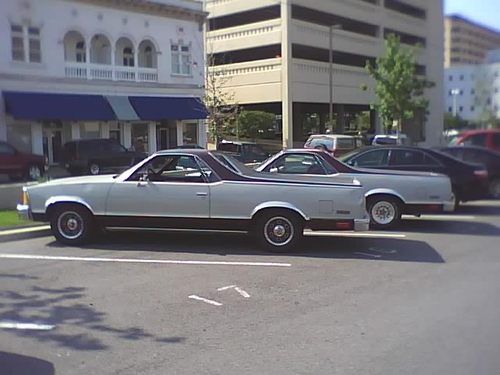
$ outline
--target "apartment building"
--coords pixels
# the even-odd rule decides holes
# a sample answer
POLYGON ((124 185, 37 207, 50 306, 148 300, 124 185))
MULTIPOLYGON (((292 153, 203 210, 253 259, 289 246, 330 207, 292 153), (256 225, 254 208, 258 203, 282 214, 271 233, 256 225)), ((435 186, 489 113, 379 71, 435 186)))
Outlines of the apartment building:
POLYGON ((500 31, 483 26, 458 15, 445 16, 445 68, 456 65, 480 64, 484 63, 488 51, 500 48, 500 31))
POLYGON ((444 96, 447 112, 470 122, 478 124, 487 121, 493 117, 500 119, 500 49, 491 51, 487 55, 485 64, 474 65, 474 64, 451 66, 445 70, 444 96))
POLYGON ((159 149, 171 148, 184 143, 206 144, 206 133, 203 120, 207 114, 201 100, 204 93, 204 68, 203 27, 206 17, 200 2, 184 0, 2 0, 2 10, 0 14, 0 33, 3 41, 0 45, 0 139, 6 140, 21 150, 45 155, 52 164, 59 161, 62 146, 66 141, 83 138, 114 138, 128 148, 133 147, 151 153, 159 149))
MULTIPOLYGON (((205 0, 205 9, 209 14, 206 48, 213 61, 208 71, 226 77, 224 89, 233 94, 236 102, 243 108, 263 110, 274 113, 282 125, 279 131, 285 146, 301 145, 309 133, 330 131, 342 132, 350 129, 352 119, 360 113, 371 110, 369 106, 375 99, 374 84, 364 69, 367 60, 372 61, 384 53, 384 37, 392 33, 397 34, 406 45, 421 45, 422 49, 418 57, 418 69, 437 85, 426 93, 430 100, 430 114, 426 123, 418 119, 408 122, 403 129, 413 140, 430 144, 439 143, 442 131, 443 115, 442 81, 443 73, 443 15, 442 2, 424 0, 205 0), (336 121, 334 129, 329 129, 330 90, 332 94, 336 121), (334 68, 330 69, 330 42, 334 68), (334 79, 330 85, 330 71, 334 79), (363 90, 362 85, 368 85, 368 90, 363 90)), ((381 132, 376 115, 371 112, 371 126, 381 132)))

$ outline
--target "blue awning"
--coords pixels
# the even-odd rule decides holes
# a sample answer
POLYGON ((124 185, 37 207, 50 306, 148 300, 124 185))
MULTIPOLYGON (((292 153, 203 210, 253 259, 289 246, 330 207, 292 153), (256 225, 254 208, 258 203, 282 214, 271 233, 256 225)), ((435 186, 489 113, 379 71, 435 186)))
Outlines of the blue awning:
POLYGON ((117 119, 113 110, 107 100, 101 95, 63 94, 22 92, 3 92, 6 108, 6 112, 10 114, 15 118, 29 120, 55 120, 78 121, 108 121, 117 119))
POLYGON ((158 97, 136 96, 130 96, 129 101, 141 120, 157 121, 164 120, 179 120, 204 119, 208 116, 208 112, 200 98, 192 97, 158 97))

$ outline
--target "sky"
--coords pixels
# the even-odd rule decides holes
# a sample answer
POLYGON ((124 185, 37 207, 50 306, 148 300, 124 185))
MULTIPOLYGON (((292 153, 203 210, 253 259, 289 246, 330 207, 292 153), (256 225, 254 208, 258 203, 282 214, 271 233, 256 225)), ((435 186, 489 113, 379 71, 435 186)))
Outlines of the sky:
POLYGON ((471 20, 485 25, 489 27, 494 28, 500 31, 500 0, 445 0, 445 14, 456 13, 460 14, 471 20))

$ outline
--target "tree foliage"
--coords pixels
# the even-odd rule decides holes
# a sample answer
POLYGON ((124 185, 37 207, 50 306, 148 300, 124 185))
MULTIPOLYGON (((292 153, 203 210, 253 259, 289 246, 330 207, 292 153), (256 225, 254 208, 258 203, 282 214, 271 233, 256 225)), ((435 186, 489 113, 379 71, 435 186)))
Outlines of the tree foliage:
POLYGON ((418 111, 422 111, 427 114, 429 102, 423 95, 426 89, 433 87, 434 83, 417 74, 415 49, 403 47, 398 36, 390 34, 385 42, 386 50, 385 56, 377 58, 375 66, 367 61, 366 69, 370 75, 376 82, 376 88, 377 102, 371 105, 372 109, 377 110, 385 124, 389 126, 396 121, 399 131, 401 129, 403 121, 414 118, 418 111))
POLYGON ((238 115, 236 135, 240 138, 249 138, 253 139, 262 138, 268 138, 273 136, 275 131, 274 127, 275 125, 275 116, 274 114, 262 111, 243 111, 238 115))
POLYGON ((208 130, 213 143, 218 144, 228 132, 232 125, 234 125, 238 115, 238 106, 235 102, 233 92, 226 89, 230 78, 225 70, 221 67, 215 67, 213 55, 209 55, 207 59, 209 69, 206 75, 204 102, 209 113, 208 118, 208 130))
POLYGON ((469 123, 465 120, 463 119, 459 116, 453 116, 453 114, 446 112, 444 115, 444 129, 447 130, 456 129, 460 129, 468 127, 469 123))

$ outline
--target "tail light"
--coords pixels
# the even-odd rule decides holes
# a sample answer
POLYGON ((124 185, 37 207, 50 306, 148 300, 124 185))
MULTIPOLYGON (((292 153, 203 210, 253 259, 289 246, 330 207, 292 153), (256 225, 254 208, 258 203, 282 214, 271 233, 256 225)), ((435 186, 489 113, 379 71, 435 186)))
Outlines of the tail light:
POLYGON ((488 171, 484 169, 480 169, 478 170, 474 170, 474 176, 483 179, 487 179, 488 177, 488 171))

